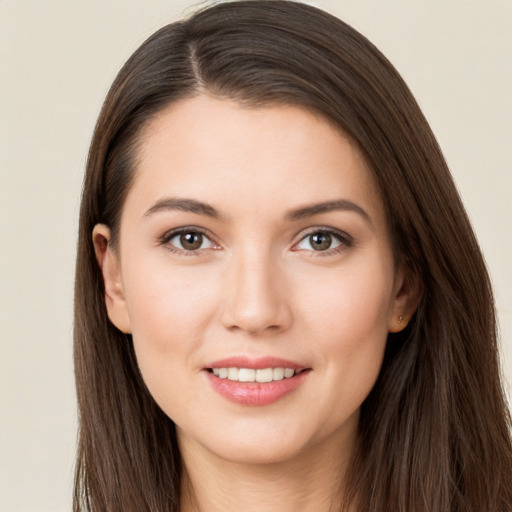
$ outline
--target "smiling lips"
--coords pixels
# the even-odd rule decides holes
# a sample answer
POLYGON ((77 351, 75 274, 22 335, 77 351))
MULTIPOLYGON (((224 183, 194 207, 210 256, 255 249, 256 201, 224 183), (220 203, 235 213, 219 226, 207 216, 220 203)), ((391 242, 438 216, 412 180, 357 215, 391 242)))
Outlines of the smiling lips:
POLYGON ((241 358, 232 358, 216 362, 205 368, 208 379, 214 390, 225 398, 240 405, 261 406, 270 404, 278 400, 301 385, 309 369, 303 367, 292 362, 274 358, 267 358, 256 360, 252 360, 243 357, 241 358))

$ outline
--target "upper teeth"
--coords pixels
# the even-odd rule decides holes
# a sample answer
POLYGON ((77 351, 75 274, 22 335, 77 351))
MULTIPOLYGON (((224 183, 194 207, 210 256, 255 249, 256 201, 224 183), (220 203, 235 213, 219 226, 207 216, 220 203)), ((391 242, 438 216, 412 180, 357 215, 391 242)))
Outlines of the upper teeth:
POLYGON ((293 377, 296 373, 294 369, 280 367, 276 368, 255 369, 230 367, 228 368, 213 368, 213 374, 220 378, 234 381, 247 382, 258 382, 262 383, 280 380, 287 378, 293 377))

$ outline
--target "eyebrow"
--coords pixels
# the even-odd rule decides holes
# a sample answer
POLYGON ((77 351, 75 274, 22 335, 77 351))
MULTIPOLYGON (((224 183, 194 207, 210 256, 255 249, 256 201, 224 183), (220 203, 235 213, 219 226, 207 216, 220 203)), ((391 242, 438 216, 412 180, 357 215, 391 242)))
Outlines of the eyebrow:
POLYGON ((213 218, 217 219, 221 218, 220 213, 213 207, 205 203, 193 199, 171 198, 160 199, 143 215, 148 216, 160 211, 171 210, 176 210, 204 215, 213 218))
POLYGON ((358 214, 361 216, 372 226, 372 221, 370 216, 362 207, 351 201, 344 199, 339 199, 318 203, 292 210, 285 215, 288 221, 296 221, 317 215, 334 211, 350 211, 358 214))
MULTIPOLYGON (((318 203, 291 210, 284 216, 288 221, 293 222, 306 218, 325 213, 336 211, 349 211, 357 213, 361 216, 372 226, 371 216, 361 207, 352 201, 344 199, 339 199, 318 203)), ((220 219, 223 217, 218 210, 206 203, 192 199, 170 197, 159 200, 152 207, 146 211, 144 215, 149 216, 159 211, 176 210, 203 215, 216 219, 220 219)))

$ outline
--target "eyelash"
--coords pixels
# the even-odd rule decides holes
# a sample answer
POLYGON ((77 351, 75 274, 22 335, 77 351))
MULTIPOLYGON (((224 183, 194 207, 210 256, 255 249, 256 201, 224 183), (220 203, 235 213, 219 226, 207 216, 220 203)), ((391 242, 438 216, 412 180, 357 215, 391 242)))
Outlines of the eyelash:
MULTIPOLYGON (((345 232, 333 228, 321 227, 315 227, 307 231, 293 247, 292 250, 297 251, 304 251, 310 253, 309 257, 322 257, 340 253, 348 249, 354 245, 354 241, 352 237, 345 232), (338 246, 324 251, 320 251, 301 249, 296 248, 300 243, 304 241, 309 237, 316 234, 328 235, 340 243, 338 246)), ((169 252, 182 256, 197 256, 201 251, 210 250, 218 250, 219 246, 207 233, 203 228, 192 226, 175 229, 165 233, 159 240, 160 245, 164 245, 169 252), (205 249, 189 250, 181 249, 170 244, 172 239, 183 234, 199 234, 206 238, 214 247, 205 249)))
MULTIPOLYGON (((302 242, 313 235, 319 234, 332 236, 331 237, 340 243, 338 246, 324 251, 305 250, 303 251, 308 252, 310 257, 323 257, 330 256, 341 253, 350 248, 354 245, 354 240, 350 235, 343 231, 332 228, 322 227, 316 227, 307 231, 293 247, 297 247, 302 242)), ((292 249, 298 251, 302 249, 292 249)))
POLYGON ((207 233, 204 229, 194 226, 190 226, 172 230, 164 234, 159 241, 161 245, 165 246, 167 250, 180 256, 193 256, 198 255, 200 251, 209 250, 217 250, 218 245, 207 233), (211 242, 211 244, 216 247, 206 249, 188 250, 181 249, 170 244, 169 242, 174 238, 184 234, 199 234, 211 242))

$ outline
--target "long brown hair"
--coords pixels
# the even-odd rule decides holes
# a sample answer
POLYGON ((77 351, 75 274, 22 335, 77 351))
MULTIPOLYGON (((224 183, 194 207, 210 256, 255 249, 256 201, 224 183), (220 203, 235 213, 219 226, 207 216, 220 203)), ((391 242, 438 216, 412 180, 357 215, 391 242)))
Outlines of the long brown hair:
POLYGON ((512 453, 509 415, 500 383, 494 307, 490 283, 482 255, 438 144, 411 93, 393 66, 367 39, 337 18, 307 5, 278 0, 254 0, 220 4, 162 28, 141 45, 120 71, 105 100, 91 144, 81 205, 75 295, 75 365, 80 427, 76 472, 74 510, 78 512, 179 511, 181 466, 173 422, 155 405, 140 376, 130 337, 112 326, 106 314, 102 277, 94 255, 91 234, 95 223, 109 224, 116 245, 121 210, 133 176, 141 130, 152 117, 170 103, 205 92, 237 100, 246 105, 288 104, 313 109, 335 124, 358 145, 377 181, 387 210, 397 259, 421 276, 425 288, 421 304, 406 331, 389 336, 384 362, 376 385, 362 406, 359 445, 347 476, 349 493, 359 512, 483 512, 512 510, 512 453))

